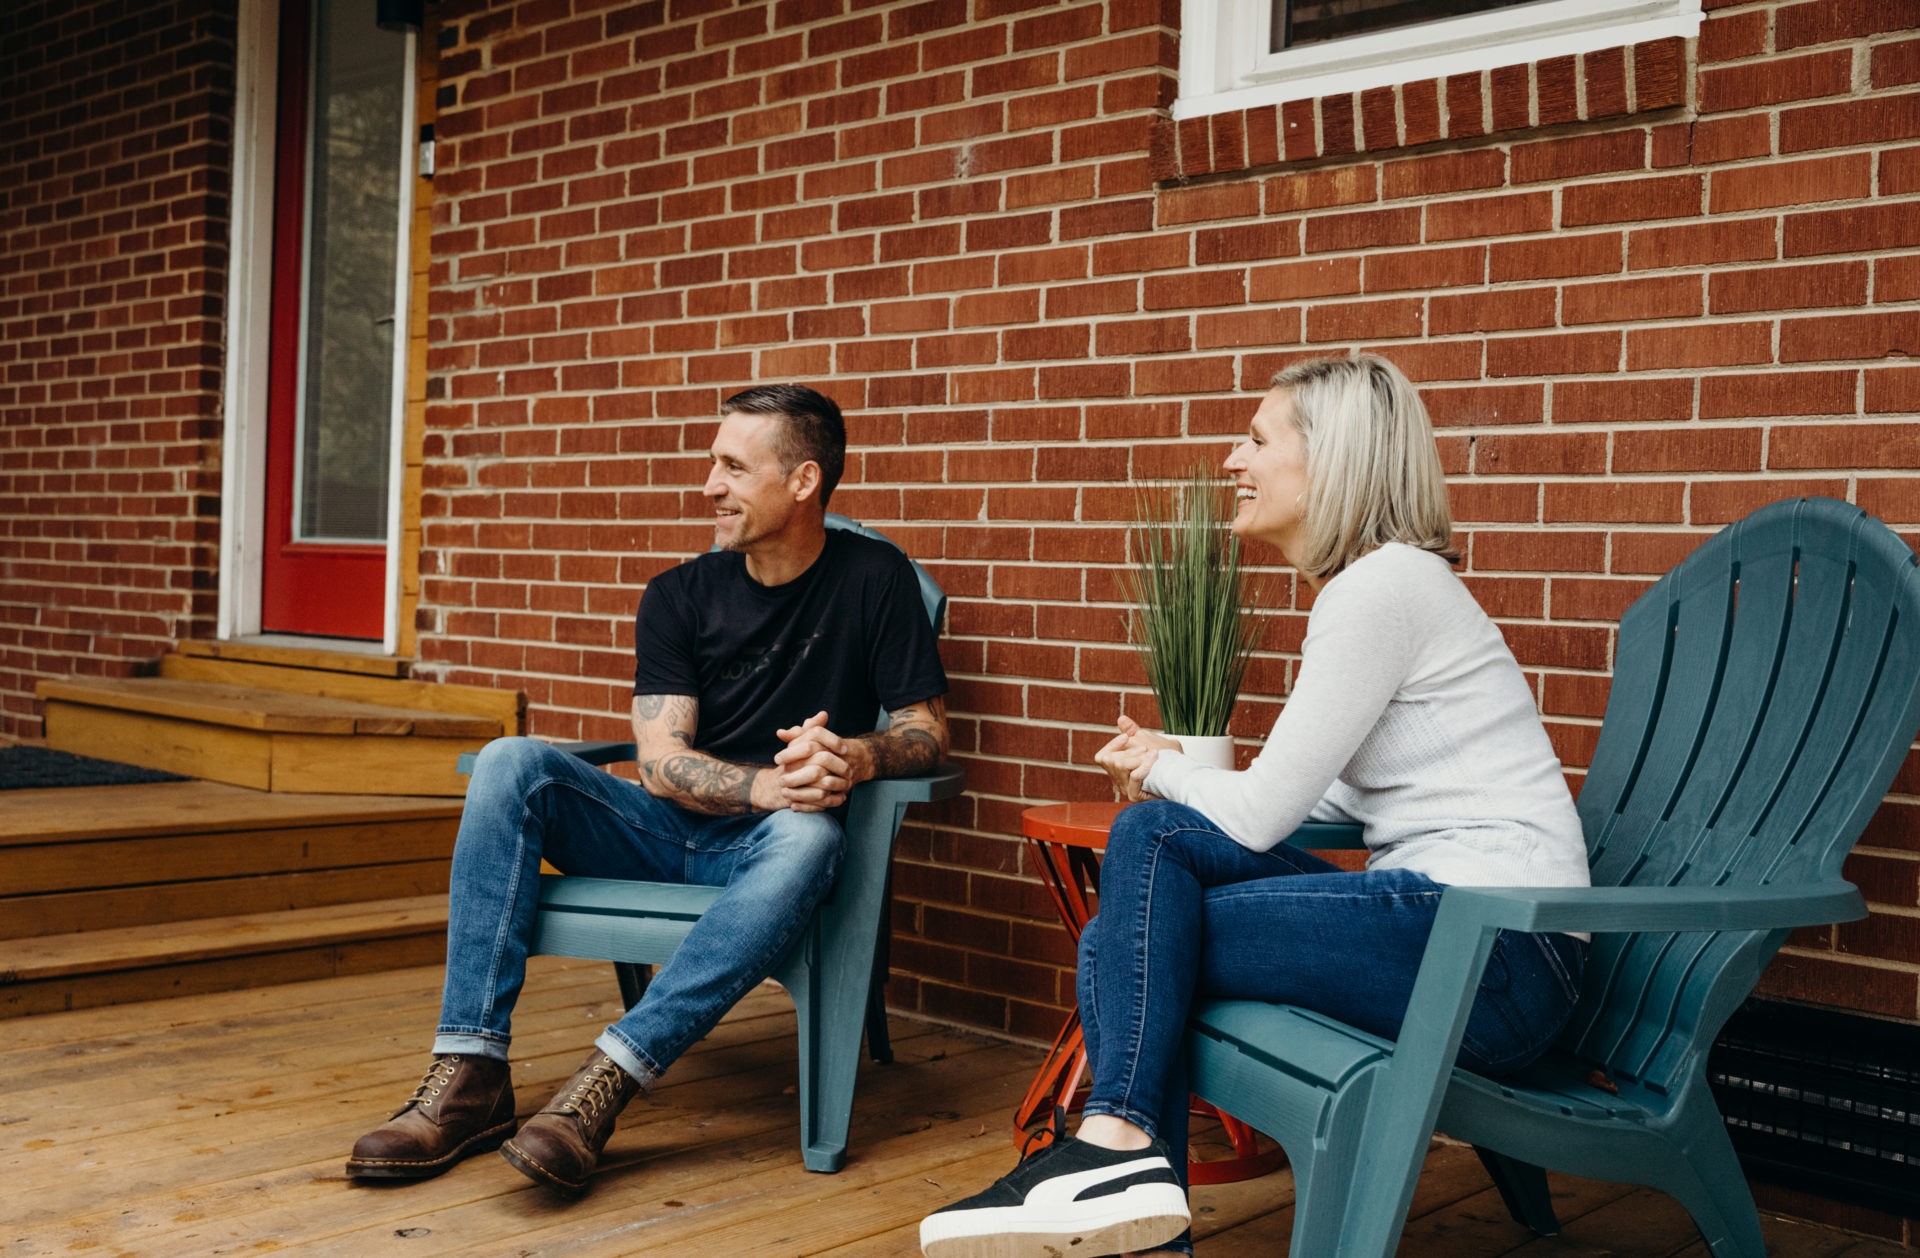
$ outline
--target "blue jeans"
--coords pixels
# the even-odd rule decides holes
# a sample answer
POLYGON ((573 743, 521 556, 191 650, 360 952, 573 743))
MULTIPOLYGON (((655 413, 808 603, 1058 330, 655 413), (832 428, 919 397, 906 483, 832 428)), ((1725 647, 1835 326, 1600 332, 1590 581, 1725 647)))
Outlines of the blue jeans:
MULTIPOLYGON (((1081 938, 1077 987, 1093 1082, 1085 1113, 1115 1115, 1166 1141, 1182 1174, 1186 1164, 1188 1093, 1182 1040, 1190 1006, 1196 996, 1263 1000, 1313 1009, 1385 1038, 1397 1036, 1444 886, 1406 869, 1351 873, 1285 844, 1263 853, 1243 848, 1191 807, 1153 800, 1124 810, 1111 829, 1100 877, 1100 910, 1081 938)), ((1499 933, 1463 1036, 1458 1064, 1485 1075, 1516 1071, 1548 1047, 1568 1020, 1577 998, 1588 945, 1564 934, 1499 933)))
POLYGON ((598 1038, 595 1045, 641 1082, 650 1084, 772 970, 794 945, 837 875, 844 846, 843 828, 831 814, 786 811, 719 817, 694 813, 538 741, 518 737, 495 740, 481 752, 469 787, 453 856, 447 965, 441 1017, 432 1051, 507 1058, 512 1010, 518 998, 534 933, 541 858, 567 874, 726 887, 653 979, 642 999, 598 1038))

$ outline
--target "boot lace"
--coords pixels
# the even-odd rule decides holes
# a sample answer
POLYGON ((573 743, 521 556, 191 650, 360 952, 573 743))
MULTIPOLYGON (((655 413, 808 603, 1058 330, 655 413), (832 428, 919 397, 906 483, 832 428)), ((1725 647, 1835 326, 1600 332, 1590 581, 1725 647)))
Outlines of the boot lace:
POLYGON ((430 1110, 445 1088, 449 1085, 462 1059, 459 1055, 445 1055, 436 1058, 421 1082, 400 1112, 404 1113, 408 1106, 417 1105, 423 1110, 430 1110))
POLYGON ((610 1059, 602 1058, 580 1076, 563 1103, 562 1108, 573 1110, 588 1126, 596 1123, 600 1116, 618 1100, 626 1077, 624 1071, 610 1059))

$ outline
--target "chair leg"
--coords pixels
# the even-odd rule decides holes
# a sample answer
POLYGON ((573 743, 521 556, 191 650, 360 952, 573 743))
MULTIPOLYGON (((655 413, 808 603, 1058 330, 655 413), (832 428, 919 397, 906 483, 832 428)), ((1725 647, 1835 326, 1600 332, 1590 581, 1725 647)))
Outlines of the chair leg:
POLYGON ((795 1001, 800 1045, 799 1092, 803 1162, 809 1171, 836 1173, 844 1164, 859 1058, 865 994, 844 990, 851 985, 821 983, 818 971, 809 967, 782 979, 795 1001), (830 986, 841 990, 822 991, 830 986))
POLYGON ((1371 1080, 1326 1100, 1327 1105, 1311 1127, 1318 1137, 1298 1140, 1287 1148, 1295 1180, 1294 1218, 1289 1252, 1302 1258, 1392 1258, 1394 1243, 1356 1245, 1352 1216, 1356 1207, 1354 1196, 1368 1153, 1361 1134, 1375 1080, 1371 1080))
POLYGON ((1341 1243, 1351 1188, 1357 1173, 1349 1158, 1353 1151, 1350 1147, 1321 1149, 1306 1162, 1289 1152, 1295 1183, 1294 1216, 1289 1253, 1305 1257, 1311 1255, 1331 1256, 1342 1253, 1341 1243))
POLYGON ((894 1059, 887 1020, 884 988, 890 974, 890 946, 893 912, 892 887, 892 867, 889 861, 884 890, 866 1012, 866 1040, 869 1054, 877 1064, 891 1064, 894 1059))
POLYGON ((894 1057, 891 1047, 885 999, 883 967, 876 966, 876 972, 869 991, 865 1022, 866 1040, 869 1054, 876 1063, 884 1065, 893 1063, 894 1057))
POLYGON ((1654 1184, 1670 1193, 1687 1209, 1715 1258, 1767 1258, 1764 1237, 1753 1196, 1717 1109, 1710 1104, 1692 1106, 1685 1120, 1676 1124, 1674 1164, 1654 1184))
POLYGON ((1513 1219, 1541 1236, 1558 1236, 1560 1228, 1552 1203, 1545 1173, 1540 1167, 1512 1159, 1487 1148, 1474 1146, 1475 1151, 1488 1173, 1513 1219))
POLYGON ((630 1009, 640 1002, 651 980, 652 968, 647 964, 615 962, 614 967, 622 998, 623 1009, 630 1009))

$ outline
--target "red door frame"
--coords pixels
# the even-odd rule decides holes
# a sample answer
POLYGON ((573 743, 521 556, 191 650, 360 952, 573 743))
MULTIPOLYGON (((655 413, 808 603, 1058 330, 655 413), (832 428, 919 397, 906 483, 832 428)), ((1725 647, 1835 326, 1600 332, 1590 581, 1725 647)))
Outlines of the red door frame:
POLYGON ((293 535, 296 418, 299 404, 306 169, 311 21, 309 0, 281 0, 278 106, 276 133, 274 232, 263 557, 261 623, 262 631, 379 640, 386 636, 387 544, 296 542, 293 535))

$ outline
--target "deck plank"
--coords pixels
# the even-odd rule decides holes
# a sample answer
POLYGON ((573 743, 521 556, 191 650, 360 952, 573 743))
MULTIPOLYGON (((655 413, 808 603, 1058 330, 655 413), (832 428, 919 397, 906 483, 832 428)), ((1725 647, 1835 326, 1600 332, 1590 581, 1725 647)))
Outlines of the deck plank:
POLYGON ((429 895, 316 906, 295 917, 278 910, 191 921, 162 923, 11 940, 6 945, 7 981, 22 983, 96 971, 108 960, 130 967, 152 967, 256 953, 279 945, 345 944, 395 933, 445 932, 447 910, 445 896, 429 895))
POLYGON ((194 834, 436 818, 458 818, 463 801, 432 796, 385 796, 272 793, 210 781, 191 781, 85 788, 84 807, 77 807, 74 788, 43 788, 0 792, 0 846, 169 834, 194 834))
MULTIPOLYGON (((604 1255, 880 1258, 915 1252, 919 1217, 983 1186, 1016 1160, 1005 1121, 1039 1059, 1038 1050, 896 1016, 894 1065, 864 1063, 847 1167, 837 1176, 806 1173, 798 1157, 792 1005, 770 985, 755 992, 622 1118, 593 1191, 577 1204, 555 1200, 488 1154, 421 1184, 362 1186, 345 1180, 342 1163, 350 1142, 398 1104, 419 1077, 437 1007, 440 969, 429 967, 14 1020, 0 1054, 0 1172, 10 1188, 0 1254, 207 1255, 271 1249, 366 1256, 483 1253, 604 1255)), ((1514 1254, 1533 1258, 1665 1258, 1702 1253, 1685 1215, 1658 1193, 1555 1176, 1566 1236, 1534 1239, 1507 1218, 1469 1149, 1441 1144, 1428 1158, 1401 1253, 1429 1258, 1514 1254)), ((519 1112, 532 1113, 576 1066, 599 1027, 618 1012, 618 995, 605 964, 536 957, 517 1013, 514 1067, 519 1112)), ((1284 1170, 1258 1181, 1196 1189, 1194 1200, 1201 1258, 1286 1254, 1293 1181, 1284 1170)), ((1765 1224, 1776 1258, 1894 1258, 1911 1250, 1769 1216, 1765 1224)))

